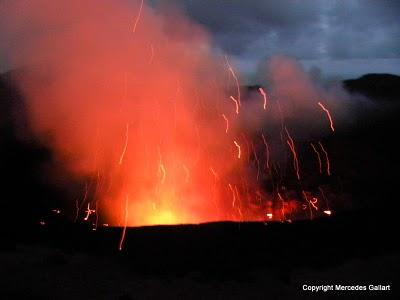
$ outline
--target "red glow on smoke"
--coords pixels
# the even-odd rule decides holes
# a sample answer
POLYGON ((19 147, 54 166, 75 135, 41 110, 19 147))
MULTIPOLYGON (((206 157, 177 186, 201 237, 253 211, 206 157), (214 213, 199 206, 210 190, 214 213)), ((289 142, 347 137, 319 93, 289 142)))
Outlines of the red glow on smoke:
MULTIPOLYGON (((260 112, 254 113, 251 103, 247 103, 242 95, 238 76, 227 57, 218 57, 214 53, 204 30, 173 10, 165 12, 148 7, 143 0, 129 7, 125 2, 100 0, 96 2, 72 0, 62 4, 57 1, 37 0, 37 5, 29 5, 30 0, 6 4, 8 30, 17 37, 22 37, 12 59, 16 64, 32 66, 29 74, 17 79, 29 103, 30 123, 36 135, 53 149, 59 163, 64 165, 74 176, 85 183, 80 196, 75 204, 75 220, 93 221, 96 229, 100 218, 100 224, 124 227, 118 249, 123 249, 126 227, 160 224, 196 223, 227 220, 240 221, 289 221, 298 217, 303 203, 309 206, 311 217, 316 213, 317 202, 304 191, 297 198, 284 188, 280 156, 289 148, 295 177, 300 182, 299 152, 284 120, 286 112, 274 98, 262 88, 257 89, 263 99, 261 107, 258 93, 257 108, 260 112), (268 133, 262 133, 264 124, 253 121, 253 117, 261 113, 273 120, 278 116, 281 123, 280 136, 285 149, 268 133), (266 192, 263 185, 267 182, 273 182, 273 191, 266 192)), ((327 150, 319 143, 321 150, 325 154, 328 175, 330 175, 330 163, 327 150)), ((334 130, 330 112, 319 102, 320 107, 326 112, 334 130)), ((315 146, 311 144, 318 157, 321 171, 321 157, 315 146)), ((286 76, 289 68, 283 66, 282 76, 286 76)))

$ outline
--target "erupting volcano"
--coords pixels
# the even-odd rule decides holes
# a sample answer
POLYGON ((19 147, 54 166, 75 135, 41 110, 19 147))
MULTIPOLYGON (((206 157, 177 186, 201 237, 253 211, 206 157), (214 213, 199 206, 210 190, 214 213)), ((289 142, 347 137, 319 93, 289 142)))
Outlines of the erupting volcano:
POLYGON ((400 129, 400 87, 398 42, 400 23, 398 1, 321 1, 105 0, 0 0, 0 149, 2 242, 0 248, 0 299, 121 299, 304 299, 318 294, 325 298, 348 296, 355 298, 395 296, 400 269, 400 249, 393 234, 398 225, 398 178, 400 159, 395 139, 400 129))
POLYGON ((91 222, 94 229, 103 224, 114 226, 140 226, 144 225, 197 223, 228 220, 237 221, 288 221, 331 214, 330 204, 323 187, 317 184, 303 184, 308 177, 330 177, 333 172, 329 156, 329 147, 320 140, 322 135, 333 134, 335 130, 334 99, 321 89, 315 88, 308 77, 294 61, 284 57, 273 58, 264 73, 271 79, 268 87, 243 88, 241 77, 228 56, 215 54, 206 32, 173 9, 151 8, 141 1, 130 7, 122 1, 97 1, 94 7, 90 1, 73 0, 64 3, 42 0, 30 8, 27 1, 3 4, 8 12, 5 24, 19 46, 10 59, 17 64, 26 66, 26 71, 15 78, 27 101, 31 126, 37 136, 53 149, 58 163, 63 165, 81 183, 81 190, 71 202, 71 220, 91 222), (313 157, 312 165, 305 167, 302 161, 304 155, 313 157))

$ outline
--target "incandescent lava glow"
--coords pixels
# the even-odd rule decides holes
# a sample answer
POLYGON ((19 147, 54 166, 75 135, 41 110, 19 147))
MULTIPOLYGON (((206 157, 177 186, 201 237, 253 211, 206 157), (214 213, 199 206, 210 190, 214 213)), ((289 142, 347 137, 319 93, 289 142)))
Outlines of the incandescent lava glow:
POLYGON ((143 225, 148 225, 159 224, 168 225, 175 224, 184 223, 184 218, 181 216, 177 216, 173 211, 169 210, 165 210, 163 211, 157 211, 152 213, 150 212, 147 216, 146 214, 146 219, 144 220, 143 225))
MULTIPOLYGON (((279 119, 286 132, 287 141, 277 138, 282 131, 277 130, 277 134, 256 126, 249 121, 258 114, 269 120, 276 119, 279 104, 268 89, 268 110, 266 92, 261 87, 262 105, 258 94, 256 113, 241 92, 239 77, 225 56, 216 56, 204 30, 173 9, 151 8, 143 1, 99 1, 77 0, 64 1, 42 0, 5 1, 0 12, 0 24, 17 48, 11 49, 10 63, 27 66, 27 71, 15 78, 28 102, 29 121, 34 133, 54 151, 56 161, 83 184, 82 193, 74 203, 77 219, 109 226, 122 226, 124 230, 120 243, 122 250, 126 226, 192 223, 228 220, 237 221, 292 220, 300 210, 304 198, 295 199, 280 180, 288 173, 301 184, 299 160, 300 154, 290 133, 290 124, 284 124, 286 110, 279 108, 279 119), (293 168, 281 165, 291 155, 293 160, 293 168), (272 181, 273 188, 267 191, 262 187, 272 181)), ((326 157, 329 162, 326 149, 319 143, 326 157)), ((288 75, 284 71, 277 78, 288 75)))

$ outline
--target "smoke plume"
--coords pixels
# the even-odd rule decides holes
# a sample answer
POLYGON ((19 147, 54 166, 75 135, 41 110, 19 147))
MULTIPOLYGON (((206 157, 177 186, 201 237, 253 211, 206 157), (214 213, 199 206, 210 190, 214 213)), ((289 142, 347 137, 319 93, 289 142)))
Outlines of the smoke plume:
POLYGON ((316 104, 320 100, 334 111, 337 107, 330 94, 315 86, 297 64, 290 59, 282 57, 273 58, 266 73, 270 87, 264 98, 259 89, 245 99, 239 86, 240 76, 227 58, 215 56, 209 37, 205 31, 174 9, 152 8, 140 1, 73 0, 67 1, 39 0, 3 1, 0 15, 5 50, 11 65, 24 67, 25 71, 15 78, 27 101, 30 124, 37 138, 53 149, 58 162, 63 165, 77 178, 85 182, 82 194, 76 202, 76 217, 92 218, 91 211, 96 212, 96 220, 115 225, 137 225, 200 222, 222 220, 263 220, 267 211, 272 211, 272 198, 263 192, 261 182, 273 176, 269 165, 274 155, 290 155, 286 142, 290 133, 330 131, 325 112, 316 104), (279 143, 283 145, 266 154, 270 147, 279 143), (278 129, 275 137, 272 131, 278 129))

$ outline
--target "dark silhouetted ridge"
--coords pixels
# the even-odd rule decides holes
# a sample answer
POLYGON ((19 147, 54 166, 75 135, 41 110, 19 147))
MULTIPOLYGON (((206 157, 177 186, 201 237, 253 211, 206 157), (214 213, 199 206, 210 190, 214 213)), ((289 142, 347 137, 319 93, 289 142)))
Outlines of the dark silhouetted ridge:
POLYGON ((355 79, 345 80, 342 85, 351 93, 356 93, 361 94, 370 98, 378 100, 395 101, 400 100, 400 76, 389 74, 366 74, 359 78, 355 79))

